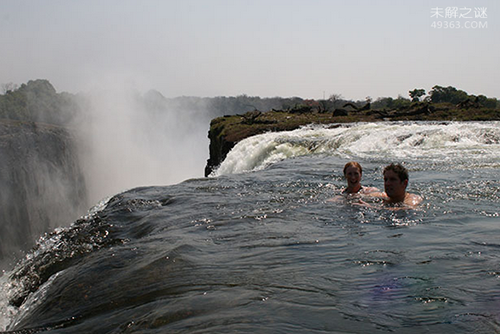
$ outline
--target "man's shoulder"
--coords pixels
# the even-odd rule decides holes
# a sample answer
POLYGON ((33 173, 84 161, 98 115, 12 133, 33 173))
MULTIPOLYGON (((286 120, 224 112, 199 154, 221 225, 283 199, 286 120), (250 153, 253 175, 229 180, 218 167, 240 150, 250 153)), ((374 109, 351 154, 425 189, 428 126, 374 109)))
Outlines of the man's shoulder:
POLYGON ((366 194, 376 193, 380 193, 380 190, 378 188, 374 187, 367 187, 363 186, 360 191, 361 193, 366 194))
POLYGON ((376 191, 368 193, 369 196, 378 197, 382 198, 387 199, 389 198, 387 194, 384 192, 382 192, 377 189, 376 191))
POLYGON ((408 193, 408 195, 406 199, 405 200, 405 204, 411 205, 414 206, 419 205, 423 200, 422 196, 415 194, 408 193))

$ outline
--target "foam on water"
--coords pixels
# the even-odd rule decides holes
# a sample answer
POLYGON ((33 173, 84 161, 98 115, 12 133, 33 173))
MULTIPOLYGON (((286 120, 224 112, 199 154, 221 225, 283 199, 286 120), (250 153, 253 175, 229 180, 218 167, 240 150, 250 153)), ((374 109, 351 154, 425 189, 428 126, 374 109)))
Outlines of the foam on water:
POLYGON ((216 176, 264 169, 271 164, 285 159, 312 154, 323 154, 345 158, 354 156, 365 159, 384 159, 388 158, 401 160, 424 158, 428 160, 458 164, 466 163, 469 167, 490 165, 495 167, 500 155, 500 122, 466 123, 462 122, 438 123, 425 122, 417 123, 357 123, 334 127, 322 126, 308 126, 292 131, 275 133, 271 132, 247 138, 238 143, 229 153, 224 161, 214 174, 216 176))
POLYGON ((11 320, 18 311, 15 307, 9 305, 10 295, 13 288, 12 284, 8 278, 8 274, 4 272, 0 279, 0 331, 5 331, 11 320))

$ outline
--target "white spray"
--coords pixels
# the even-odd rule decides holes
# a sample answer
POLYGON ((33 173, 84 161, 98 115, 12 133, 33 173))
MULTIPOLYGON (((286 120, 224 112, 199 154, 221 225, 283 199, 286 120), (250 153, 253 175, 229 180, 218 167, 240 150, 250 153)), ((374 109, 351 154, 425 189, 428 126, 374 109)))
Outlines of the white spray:
POLYGON ((205 163, 208 156, 208 144, 207 134, 210 121, 209 115, 186 109, 184 105, 176 104, 161 97, 163 104, 155 111, 145 104, 155 93, 144 96, 131 90, 123 89, 89 94, 88 103, 84 108, 86 112, 74 127, 77 131, 79 145, 91 203, 95 203, 103 198, 137 186, 162 185, 174 184, 189 178, 202 177, 205 163))
POLYGON ((247 138, 238 143, 228 154, 226 158, 213 175, 221 175, 245 172, 262 169, 271 164, 284 159, 313 154, 324 154, 349 159, 353 157, 369 159, 388 159, 395 160, 416 159, 423 157, 440 162, 445 155, 448 160, 453 159, 453 164, 467 164, 471 167, 478 165, 497 165, 500 158, 500 122, 485 122, 473 123, 467 122, 434 123, 428 122, 416 123, 382 122, 380 123, 362 123, 348 124, 344 126, 331 128, 327 126, 307 126, 293 131, 263 134, 247 138))

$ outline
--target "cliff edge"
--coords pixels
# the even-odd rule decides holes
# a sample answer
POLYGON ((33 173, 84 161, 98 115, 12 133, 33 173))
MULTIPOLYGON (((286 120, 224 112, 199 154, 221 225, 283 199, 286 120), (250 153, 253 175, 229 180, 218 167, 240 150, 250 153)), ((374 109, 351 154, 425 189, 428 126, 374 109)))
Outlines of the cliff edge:
POLYGON ((347 103, 343 109, 337 109, 332 112, 324 112, 309 106, 304 106, 300 108, 291 110, 273 110, 265 112, 253 111, 240 115, 230 115, 216 118, 211 121, 208 136, 210 140, 209 149, 209 156, 205 170, 205 176, 210 176, 224 160, 231 149, 240 141, 251 136, 267 132, 287 131, 296 129, 302 126, 310 124, 324 124, 366 122, 403 121, 483 121, 500 120, 500 109, 488 108, 477 106, 470 106, 462 104, 416 102, 406 107, 395 109, 370 109, 369 104, 362 108, 354 108, 347 103))
POLYGON ((0 245, 0 264, 16 256, 15 252, 29 249, 40 235, 56 227, 68 225, 85 212, 88 206, 85 183, 74 144, 74 140, 63 127, 47 124, 14 120, 0 119, 0 155, 1 159, 0 170, 0 233, 2 241, 0 245))

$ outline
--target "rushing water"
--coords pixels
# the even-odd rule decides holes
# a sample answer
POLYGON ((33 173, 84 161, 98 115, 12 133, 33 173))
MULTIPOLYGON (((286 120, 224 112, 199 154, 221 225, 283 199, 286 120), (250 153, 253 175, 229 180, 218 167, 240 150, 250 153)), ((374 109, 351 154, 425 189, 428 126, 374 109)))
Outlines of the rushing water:
POLYGON ((479 123, 386 123, 352 124, 335 127, 311 127, 289 132, 263 134, 239 142, 213 177, 188 180, 174 186, 138 188, 118 195, 99 205, 84 218, 41 238, 36 248, 0 279, 0 330, 61 333, 384 333, 500 333, 500 122, 479 123), (358 161, 364 166, 363 184, 382 188, 382 168, 390 162, 404 162, 410 172, 409 191, 424 196, 424 202, 419 209, 394 211, 381 207, 365 207, 346 200, 330 202, 344 186, 342 167, 349 159, 358 161))

